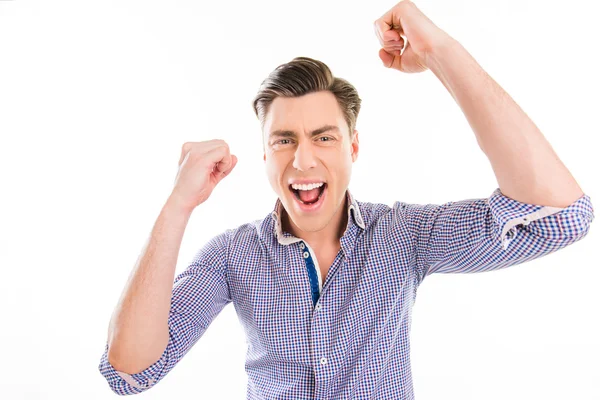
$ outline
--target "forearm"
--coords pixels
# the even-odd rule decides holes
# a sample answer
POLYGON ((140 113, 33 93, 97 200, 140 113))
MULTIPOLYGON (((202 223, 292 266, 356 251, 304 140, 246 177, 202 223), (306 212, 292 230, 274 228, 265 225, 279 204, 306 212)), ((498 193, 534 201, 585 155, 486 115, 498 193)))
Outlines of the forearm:
POLYGON ((175 198, 170 197, 163 207, 156 221, 150 236, 131 274, 111 319, 108 338, 109 346, 108 360, 116 370, 132 374, 139 372, 148 367, 158 360, 166 348, 169 339, 168 320, 175 272, 178 255, 184 232, 191 214, 177 203, 175 198))
POLYGON ((566 207, 583 195, 581 188, 560 160, 549 143, 533 122, 505 91, 486 73, 460 43, 450 39, 446 44, 431 51, 427 59, 428 67, 441 81, 461 108, 476 136, 477 142, 490 161, 502 193, 520 202, 557 207, 566 207))

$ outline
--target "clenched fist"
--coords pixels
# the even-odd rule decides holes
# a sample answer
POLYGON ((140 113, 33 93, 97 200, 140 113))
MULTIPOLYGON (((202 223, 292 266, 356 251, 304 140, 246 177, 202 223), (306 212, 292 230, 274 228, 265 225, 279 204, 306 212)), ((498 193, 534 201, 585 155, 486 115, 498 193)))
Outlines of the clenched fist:
POLYGON ((428 58, 435 48, 447 45, 454 40, 447 33, 437 26, 410 0, 402 0, 374 22, 375 32, 382 48, 379 51, 379 56, 385 67, 396 69, 403 72, 412 73, 422 72, 428 69, 428 58))
POLYGON ((209 198, 216 185, 231 172, 237 163, 237 157, 231 154, 228 144, 222 140, 212 140, 200 142, 187 142, 183 144, 179 164, 179 169, 175 180, 174 187, 171 197, 187 210, 191 211, 209 198))

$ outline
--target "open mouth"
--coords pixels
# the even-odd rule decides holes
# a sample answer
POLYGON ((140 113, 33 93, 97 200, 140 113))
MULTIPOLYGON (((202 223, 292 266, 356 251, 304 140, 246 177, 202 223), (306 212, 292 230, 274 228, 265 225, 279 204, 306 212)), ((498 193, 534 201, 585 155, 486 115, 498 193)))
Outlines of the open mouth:
POLYGON ((327 184, 323 182, 323 185, 317 188, 310 190, 305 190, 293 189, 291 184, 288 189, 294 194, 294 196, 298 201, 300 203, 308 206, 317 204, 321 199, 325 191, 327 184))

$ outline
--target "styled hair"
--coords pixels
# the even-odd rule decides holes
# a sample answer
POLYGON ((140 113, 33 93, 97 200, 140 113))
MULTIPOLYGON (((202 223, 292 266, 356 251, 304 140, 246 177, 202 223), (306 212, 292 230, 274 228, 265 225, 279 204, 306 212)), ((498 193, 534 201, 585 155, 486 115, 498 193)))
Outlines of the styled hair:
POLYGON ((280 65, 274 70, 269 75, 262 83, 253 101, 254 112, 263 126, 270 106, 276 97, 298 97, 309 93, 321 91, 329 91, 335 96, 344 116, 349 129, 350 138, 352 136, 361 104, 361 100, 355 87, 344 79, 334 76, 328 66, 323 62, 307 57, 296 57, 292 61, 280 65))

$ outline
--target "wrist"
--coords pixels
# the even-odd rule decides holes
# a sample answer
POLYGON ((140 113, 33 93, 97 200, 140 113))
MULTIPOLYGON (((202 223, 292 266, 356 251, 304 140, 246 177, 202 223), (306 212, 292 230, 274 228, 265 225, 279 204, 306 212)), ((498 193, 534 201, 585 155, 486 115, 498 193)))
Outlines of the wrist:
POLYGON ((425 52, 424 59, 425 64, 432 72, 437 73, 443 64, 443 60, 448 57, 452 57, 461 48, 461 44, 450 36, 446 35, 443 39, 439 40, 425 52))
POLYGON ((166 202, 165 207, 187 216, 191 215, 195 207, 185 202, 175 193, 171 193, 166 202))

